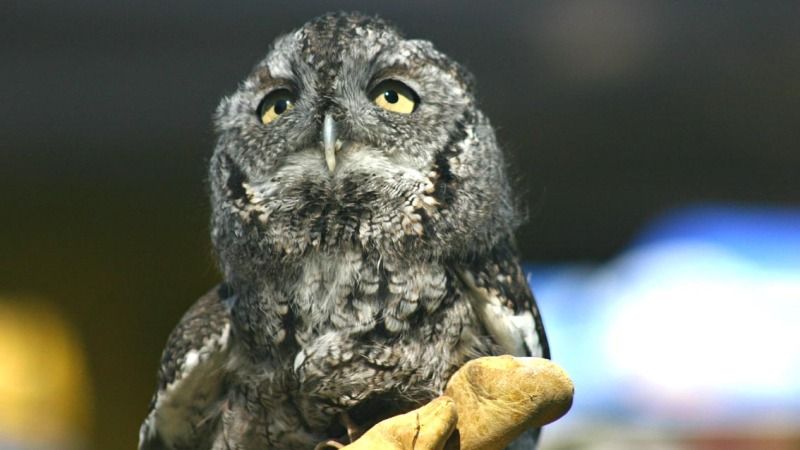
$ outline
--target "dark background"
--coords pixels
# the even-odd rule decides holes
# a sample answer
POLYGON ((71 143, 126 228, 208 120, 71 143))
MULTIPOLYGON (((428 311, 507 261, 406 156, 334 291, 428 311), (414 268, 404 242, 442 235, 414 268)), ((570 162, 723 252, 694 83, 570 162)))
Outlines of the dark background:
POLYGON ((85 345, 94 397, 93 448, 132 448, 154 384, 159 354, 168 333, 189 304, 219 279, 208 240, 205 165, 213 145, 210 117, 221 96, 230 92, 267 49, 272 39, 322 12, 339 9, 378 13, 396 23, 408 36, 426 38, 474 72, 483 109, 492 119, 512 165, 518 191, 530 213, 518 235, 524 258, 537 261, 604 260, 621 250, 646 220, 674 206, 707 201, 786 205, 800 202, 800 3, 792 2, 505 1, 501 2, 238 2, 184 1, 131 3, 86 0, 65 2, 32 1, 0 4, 0 99, 0 292, 32 294, 50 300, 77 329, 85 345))

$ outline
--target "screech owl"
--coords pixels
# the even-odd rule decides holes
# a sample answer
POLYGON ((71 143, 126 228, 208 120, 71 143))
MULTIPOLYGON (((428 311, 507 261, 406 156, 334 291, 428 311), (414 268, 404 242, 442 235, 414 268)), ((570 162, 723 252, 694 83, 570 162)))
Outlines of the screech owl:
MULTIPOLYGON (((440 394, 451 374, 468 360, 485 355, 506 354, 550 357, 540 315, 516 255, 512 232, 518 222, 501 152, 489 121, 476 105, 471 77, 465 69, 424 40, 407 39, 380 18, 340 13, 321 16, 275 41, 267 54, 232 95, 222 100, 214 117, 218 139, 210 164, 212 238, 225 282, 201 298, 185 315, 169 338, 162 360, 158 388, 140 433, 140 449, 310 449, 326 439, 346 439, 345 432, 367 428, 381 419, 419 406, 440 394)), ((533 431, 515 443, 516 448, 532 448, 537 432, 533 431)))

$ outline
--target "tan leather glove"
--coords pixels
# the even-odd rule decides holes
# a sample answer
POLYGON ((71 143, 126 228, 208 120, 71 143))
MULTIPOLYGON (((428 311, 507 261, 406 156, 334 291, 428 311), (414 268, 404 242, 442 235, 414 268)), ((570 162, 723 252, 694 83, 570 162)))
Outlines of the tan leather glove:
POLYGON ((351 444, 344 447, 344 450, 451 450, 502 450, 526 429, 543 426, 563 416, 571 407, 574 387, 566 372, 554 363, 543 358, 517 358, 509 356, 479 358, 467 363, 452 376, 443 395, 418 409, 380 422, 351 444))

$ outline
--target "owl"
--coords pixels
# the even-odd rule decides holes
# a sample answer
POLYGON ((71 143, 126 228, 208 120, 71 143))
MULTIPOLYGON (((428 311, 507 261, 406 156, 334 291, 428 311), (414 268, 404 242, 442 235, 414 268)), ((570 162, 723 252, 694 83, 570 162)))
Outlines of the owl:
MULTIPOLYGON (((471 74, 425 40, 408 39, 382 19, 354 13, 326 14, 279 38, 233 94, 222 100, 215 114, 216 145, 210 161, 211 237, 225 281, 197 300, 171 334, 162 357, 157 391, 140 432, 139 449, 312 449, 328 442, 345 443, 383 418, 411 410, 440 395, 451 374, 471 358, 501 354, 550 357, 540 315, 519 263, 512 233, 519 221, 493 127, 477 106, 471 74)), ((538 431, 531 431, 514 444, 518 448, 532 448, 538 431)))

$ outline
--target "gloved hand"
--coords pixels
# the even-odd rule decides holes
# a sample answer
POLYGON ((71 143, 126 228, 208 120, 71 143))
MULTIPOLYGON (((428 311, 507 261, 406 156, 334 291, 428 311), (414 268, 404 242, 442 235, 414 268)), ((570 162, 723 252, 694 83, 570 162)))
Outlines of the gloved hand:
POLYGON ((343 450, 502 450, 525 430, 552 422, 564 415, 571 407, 574 387, 566 372, 554 363, 543 358, 517 358, 509 356, 479 358, 467 363, 452 376, 443 395, 418 409, 380 422, 343 450))

